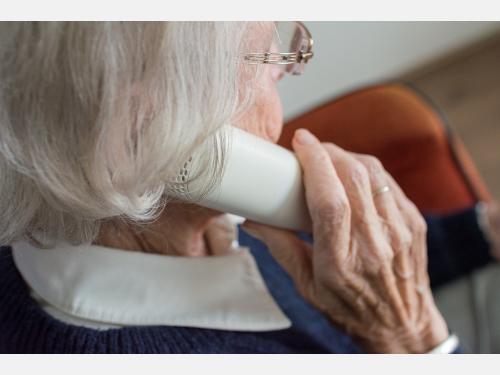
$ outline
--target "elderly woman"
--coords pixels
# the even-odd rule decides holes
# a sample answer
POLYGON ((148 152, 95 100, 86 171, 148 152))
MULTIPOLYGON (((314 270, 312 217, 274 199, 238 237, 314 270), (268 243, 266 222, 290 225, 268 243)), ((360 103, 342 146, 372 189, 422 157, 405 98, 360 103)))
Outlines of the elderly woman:
POLYGON ((283 353, 402 352, 407 353, 452 352, 461 350, 434 303, 427 272, 426 222, 375 158, 349 153, 331 144, 322 144, 307 130, 296 131, 293 147, 303 171, 307 202, 313 224, 313 244, 291 232, 248 221, 242 227, 254 237, 241 232, 236 243, 236 227, 220 212, 172 199, 168 190, 174 176, 195 149, 208 142, 206 171, 213 176, 207 189, 218 183, 225 156, 216 152, 216 132, 227 122, 276 143, 282 127, 282 112, 276 84, 286 72, 300 74, 304 61, 290 61, 285 56, 280 64, 248 64, 248 52, 298 53, 305 61, 310 55, 307 31, 302 24, 289 24, 293 36, 290 48, 283 48, 275 23, 174 23, 1 23, 0 27, 0 244, 12 244, 0 250, 0 352, 283 353))

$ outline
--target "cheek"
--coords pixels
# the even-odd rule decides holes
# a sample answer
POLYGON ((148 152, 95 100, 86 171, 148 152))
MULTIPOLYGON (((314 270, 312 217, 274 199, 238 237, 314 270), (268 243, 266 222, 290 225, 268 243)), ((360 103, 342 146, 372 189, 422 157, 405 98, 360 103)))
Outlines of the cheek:
POLYGON ((269 141, 276 143, 280 136, 283 126, 283 116, 281 100, 276 85, 276 81, 270 73, 264 84, 258 86, 253 105, 241 116, 233 122, 235 126, 239 127, 245 130, 269 141))

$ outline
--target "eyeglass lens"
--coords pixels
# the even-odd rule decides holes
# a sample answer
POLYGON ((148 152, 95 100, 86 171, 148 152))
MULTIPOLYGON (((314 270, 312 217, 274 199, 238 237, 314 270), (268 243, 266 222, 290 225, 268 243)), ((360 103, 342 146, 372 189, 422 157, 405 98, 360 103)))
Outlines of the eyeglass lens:
MULTIPOLYGON (((309 38, 306 32, 300 24, 295 22, 275 22, 275 34, 272 47, 272 52, 287 53, 292 53, 307 52, 309 45, 309 38)), ((304 62, 297 62, 299 63, 281 65, 282 70, 290 74, 299 74, 303 72, 304 68, 304 62)))

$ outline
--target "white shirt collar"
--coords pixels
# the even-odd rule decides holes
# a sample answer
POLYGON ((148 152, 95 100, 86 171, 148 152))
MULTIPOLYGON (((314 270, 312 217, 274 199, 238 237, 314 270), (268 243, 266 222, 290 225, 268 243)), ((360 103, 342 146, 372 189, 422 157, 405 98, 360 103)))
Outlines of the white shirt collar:
POLYGON ((204 257, 183 257, 124 251, 95 245, 59 245, 52 249, 38 249, 27 243, 21 242, 13 245, 14 261, 24 279, 32 290, 45 304, 51 315, 71 323, 93 327, 93 323, 105 323, 110 327, 132 325, 164 325, 245 331, 264 331, 288 328, 291 324, 269 293, 251 253, 245 247, 232 255, 204 257))

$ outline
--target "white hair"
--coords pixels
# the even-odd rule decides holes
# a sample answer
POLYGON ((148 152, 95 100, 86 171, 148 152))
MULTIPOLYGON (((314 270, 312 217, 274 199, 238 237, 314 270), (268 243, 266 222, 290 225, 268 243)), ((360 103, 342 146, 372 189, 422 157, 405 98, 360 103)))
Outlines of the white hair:
MULTIPOLYGON (((225 22, 0 22, 0 244, 7 244, 20 239, 35 238, 43 244, 62 239, 75 244, 93 240, 98 233, 100 222, 114 218, 143 222, 154 218, 165 205, 165 185, 188 158, 193 149, 231 119, 248 101, 249 95, 242 77, 241 54, 246 42, 244 36, 249 27, 247 23, 225 22)), ((207 161, 214 178, 219 174, 223 164, 219 154, 207 161)), ((245 78, 248 83, 259 74, 253 68, 245 78)))

